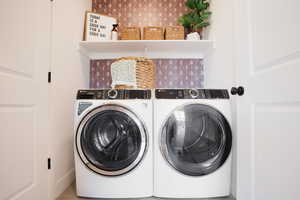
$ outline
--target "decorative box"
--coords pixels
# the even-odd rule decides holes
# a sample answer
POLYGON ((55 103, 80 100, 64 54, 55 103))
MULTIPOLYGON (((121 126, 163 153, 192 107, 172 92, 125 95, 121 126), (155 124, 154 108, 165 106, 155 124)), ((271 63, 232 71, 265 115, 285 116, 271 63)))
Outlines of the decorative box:
POLYGON ((143 32, 143 40, 164 40, 164 31, 163 27, 155 26, 147 26, 149 27, 144 27, 143 32))
POLYGON ((141 40, 141 31, 139 27, 126 27, 121 30, 121 40, 141 40))
POLYGON ((166 27, 165 35, 165 39, 168 40, 184 40, 184 27, 182 26, 170 26, 166 27))

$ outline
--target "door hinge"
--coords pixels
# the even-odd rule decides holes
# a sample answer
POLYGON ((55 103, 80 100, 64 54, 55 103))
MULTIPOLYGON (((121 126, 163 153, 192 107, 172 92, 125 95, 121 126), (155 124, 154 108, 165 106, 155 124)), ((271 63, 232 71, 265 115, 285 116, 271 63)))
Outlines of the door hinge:
POLYGON ((51 168, 51 158, 48 158, 47 162, 48 168, 49 171, 51 168))
POLYGON ((48 83, 51 83, 52 77, 52 73, 50 72, 48 72, 48 83))

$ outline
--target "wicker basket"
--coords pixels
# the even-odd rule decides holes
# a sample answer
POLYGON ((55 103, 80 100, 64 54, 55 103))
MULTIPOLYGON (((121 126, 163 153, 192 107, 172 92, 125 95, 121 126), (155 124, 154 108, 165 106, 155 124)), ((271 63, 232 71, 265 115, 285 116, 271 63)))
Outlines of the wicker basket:
POLYGON ((122 29, 121 34, 121 40, 141 40, 141 31, 139 27, 126 27, 122 29))
POLYGON ((166 26, 165 39, 168 40, 184 40, 184 27, 182 26, 168 26, 167 28, 166 26))
POLYGON ((143 32, 143 39, 146 40, 164 40, 164 29, 162 27, 156 26, 147 26, 149 27, 144 27, 143 32))
MULTIPOLYGON (((140 57, 123 57, 118 59, 117 60, 117 61, 124 60, 135 60, 136 62, 136 78, 137 88, 142 88, 151 89, 155 88, 155 66, 152 60, 146 58, 140 57)), ((115 88, 133 88, 132 86, 120 85, 116 85, 115 88)))

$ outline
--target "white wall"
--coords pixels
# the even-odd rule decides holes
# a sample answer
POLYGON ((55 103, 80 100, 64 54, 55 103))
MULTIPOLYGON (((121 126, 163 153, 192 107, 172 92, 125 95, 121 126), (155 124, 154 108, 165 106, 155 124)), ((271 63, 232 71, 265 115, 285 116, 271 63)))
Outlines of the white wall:
POLYGON ((51 69, 52 73, 51 94, 51 102, 50 106, 51 118, 52 157, 53 169, 53 176, 52 185, 55 185, 52 189, 54 196, 56 197, 67 188, 74 179, 73 146, 73 107, 76 97, 76 91, 81 88, 88 88, 89 61, 85 58, 80 56, 78 49, 78 42, 82 39, 84 23, 84 15, 86 10, 91 10, 91 0, 79 0, 75 1, 71 0, 60 0, 53 2, 53 15, 52 58, 51 69))
POLYGON ((231 88, 235 80, 235 71, 233 55, 233 0, 219 1, 213 0, 215 1, 211 1, 211 10, 213 13, 211 19, 211 26, 210 26, 207 34, 209 39, 214 40, 214 49, 206 61, 205 76, 205 87, 212 88, 231 88))
MULTIPOLYGON (((208 39, 214 40, 214 49, 211 53, 209 57, 206 58, 205 63, 205 88, 225 88, 229 90, 236 85, 236 74, 234 56, 234 31, 233 33, 234 25, 234 18, 233 14, 234 0, 211 0, 211 10, 213 13, 211 19, 211 25, 207 32, 208 39)), ((232 192, 235 197, 236 183, 236 139, 236 105, 235 96, 231 97, 233 118, 232 116, 233 145, 233 163, 232 186, 232 192)))

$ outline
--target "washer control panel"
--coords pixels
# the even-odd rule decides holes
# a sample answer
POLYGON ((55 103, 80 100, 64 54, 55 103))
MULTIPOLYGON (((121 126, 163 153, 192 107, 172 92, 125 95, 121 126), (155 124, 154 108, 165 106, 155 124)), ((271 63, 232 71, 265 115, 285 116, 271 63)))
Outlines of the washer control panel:
POLYGON ((103 89, 99 90, 79 90, 77 93, 77 99, 93 100, 94 99, 105 100, 109 99, 113 100, 128 99, 151 99, 151 90, 147 90, 131 89, 133 90, 125 89, 103 89))
POLYGON ((158 99, 229 99, 229 94, 227 90, 223 89, 156 89, 155 92, 155 97, 158 99))

